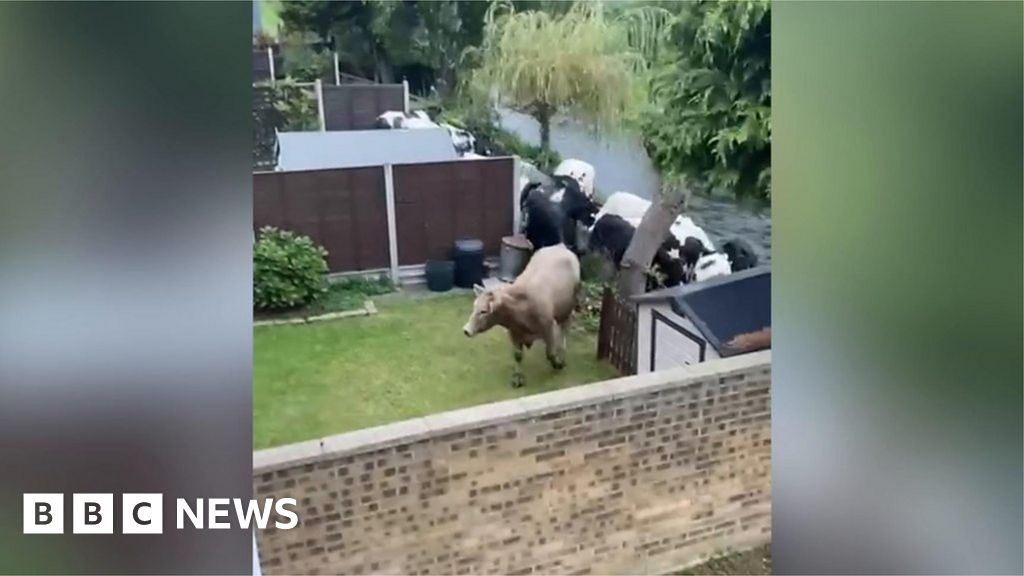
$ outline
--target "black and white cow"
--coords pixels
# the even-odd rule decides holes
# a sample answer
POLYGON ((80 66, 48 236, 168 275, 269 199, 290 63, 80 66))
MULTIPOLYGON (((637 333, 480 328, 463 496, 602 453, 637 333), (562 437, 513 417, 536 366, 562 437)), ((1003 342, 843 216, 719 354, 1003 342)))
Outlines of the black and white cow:
MULTIPOLYGON (((722 245, 723 252, 716 251, 710 238, 705 231, 690 218, 685 216, 678 216, 670 228, 671 235, 663 246, 669 257, 677 258, 682 262, 684 283, 698 282, 755 266, 759 260, 751 245, 741 238, 733 238, 722 245)), ((596 217, 598 221, 610 214, 618 216, 634 227, 638 226, 652 202, 627 192, 615 192, 602 206, 596 217)))
POLYGON ((693 281, 699 282, 717 276, 726 275, 756 266, 758 262, 758 258, 751 245, 741 238, 734 238, 722 244, 722 252, 705 251, 691 269, 693 281))
MULTIPOLYGON (((636 229, 630 222, 615 214, 605 214, 592 226, 588 242, 590 250, 606 256, 619 269, 621 261, 632 240, 636 229)), ((679 250, 679 244, 677 239, 670 235, 667 240, 660 246, 653 259, 652 268, 664 276, 664 286, 669 287, 682 283, 684 279, 684 268, 681 260, 676 254, 679 250)))
POLYGON ((520 204, 526 236, 536 250, 544 247, 562 243, 578 253, 585 247, 579 245, 577 230, 579 226, 590 227, 594 222, 594 215, 598 210, 597 205, 583 193, 578 182, 573 178, 565 176, 554 176, 552 185, 533 183, 527 184, 521 193, 520 204))

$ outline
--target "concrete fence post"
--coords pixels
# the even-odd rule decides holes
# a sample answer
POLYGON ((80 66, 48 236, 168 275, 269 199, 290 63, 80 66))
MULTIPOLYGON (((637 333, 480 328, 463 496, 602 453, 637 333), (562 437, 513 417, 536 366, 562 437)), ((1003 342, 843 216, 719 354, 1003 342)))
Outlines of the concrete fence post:
POLYGON ((320 126, 320 131, 326 131, 325 109, 324 105, 323 88, 323 84, 321 79, 316 79, 315 86, 317 95, 318 111, 320 126))
POLYGON ((391 163, 383 165, 385 187, 388 234, 390 269, 391 280, 397 286, 399 282, 397 233, 393 170, 393 167, 391 163))
POLYGON ((272 85, 276 83, 276 74, 274 61, 273 50, 272 46, 267 46, 267 55, 268 59, 270 76, 270 80, 272 85))
POLYGON ((520 176, 522 168, 521 159, 517 156, 513 156, 512 183, 513 217, 513 235, 519 234, 521 225, 521 210, 520 205, 521 197, 520 176))
POLYGON ((410 99, 409 84, 407 80, 403 78, 402 82, 404 91, 404 111, 406 114, 410 113, 410 99))
POLYGON ((335 81, 335 85, 341 85, 340 78, 339 58, 337 52, 333 52, 333 60, 335 81))

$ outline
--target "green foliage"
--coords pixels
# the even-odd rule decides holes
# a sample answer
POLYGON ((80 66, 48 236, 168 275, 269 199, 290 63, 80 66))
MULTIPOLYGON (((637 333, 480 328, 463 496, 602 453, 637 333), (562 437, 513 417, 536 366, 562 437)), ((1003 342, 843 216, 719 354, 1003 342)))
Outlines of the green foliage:
POLYGON ((273 36, 264 31, 260 31, 253 34, 253 45, 254 49, 264 50, 269 47, 276 45, 276 41, 273 36))
POLYGON ((771 131, 770 38, 770 3, 766 0, 742 0, 723 2, 699 1, 680 5, 679 13, 673 16, 666 43, 659 47, 659 65, 652 82, 653 106, 643 122, 643 134, 646 148, 655 165, 663 174, 682 176, 698 188, 731 190, 738 197, 770 198, 771 182, 770 151, 771 131))
POLYGON ((581 284, 577 300, 576 315, 574 324, 587 333, 595 334, 599 332, 604 289, 608 286, 603 282, 595 280, 584 280, 581 284))
POLYGON ((271 89, 271 98, 274 108, 279 115, 279 122, 276 128, 280 131, 312 131, 319 130, 319 117, 315 87, 309 86, 300 86, 288 81, 275 83, 271 89))
POLYGON ((333 81, 333 53, 323 50, 316 50, 316 36, 308 33, 288 32, 282 39, 280 48, 283 60, 282 71, 285 77, 296 82, 314 82, 318 79, 333 81))
POLYGON ((260 0, 260 13, 261 25, 265 35, 273 37, 276 37, 281 27, 280 12, 283 4, 283 0, 260 0))
POLYGON ((307 237, 271 227, 265 227, 260 230, 258 239, 253 248, 253 261, 254 307, 259 310, 284 310, 312 304, 321 298, 328 290, 326 276, 328 270, 326 262, 327 251, 307 237))
POLYGON ((581 280, 585 282, 592 281, 599 282, 607 279, 607 265, 609 261, 605 256, 597 252, 589 252, 580 257, 581 280))
POLYGON ((560 111, 602 129, 618 129, 642 108, 644 98, 646 62, 630 37, 632 28, 618 19, 606 16, 601 2, 576 2, 563 15, 546 11, 517 11, 510 2, 495 2, 485 16, 484 38, 481 47, 467 50, 463 59, 479 66, 472 75, 470 92, 487 99, 496 94, 500 102, 532 115, 541 123, 542 147, 547 147, 547 129, 552 115, 560 111))
POLYGON ((372 296, 386 294, 394 291, 394 285, 386 274, 376 278, 368 278, 358 277, 330 283, 326 294, 315 306, 317 312, 330 312, 357 309, 363 306, 364 302, 372 296))
POLYGON ((272 84, 265 84, 253 87, 253 103, 252 114, 254 167, 258 170, 272 169, 275 162, 276 131, 310 131, 319 129, 319 119, 314 88, 310 86, 299 86, 287 81, 272 84))
POLYGON ((461 53, 466 47, 478 44, 482 35, 483 17, 490 2, 460 2, 453 0, 422 2, 399 2, 388 0, 367 0, 347 2, 332 2, 317 0, 298 0, 284 3, 280 17, 289 30, 313 33, 320 45, 328 46, 339 54, 339 62, 347 71, 384 82, 400 80, 393 75, 396 68, 411 69, 421 68, 429 70, 443 92, 454 86, 457 79, 455 66, 461 53))

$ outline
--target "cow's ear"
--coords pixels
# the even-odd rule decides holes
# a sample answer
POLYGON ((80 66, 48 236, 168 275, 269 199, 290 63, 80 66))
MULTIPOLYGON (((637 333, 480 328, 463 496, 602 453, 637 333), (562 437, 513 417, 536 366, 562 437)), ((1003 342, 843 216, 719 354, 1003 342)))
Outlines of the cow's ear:
POLYGON ((481 295, 486 291, 484 287, 480 285, 476 284, 473 287, 474 293, 477 297, 481 295))

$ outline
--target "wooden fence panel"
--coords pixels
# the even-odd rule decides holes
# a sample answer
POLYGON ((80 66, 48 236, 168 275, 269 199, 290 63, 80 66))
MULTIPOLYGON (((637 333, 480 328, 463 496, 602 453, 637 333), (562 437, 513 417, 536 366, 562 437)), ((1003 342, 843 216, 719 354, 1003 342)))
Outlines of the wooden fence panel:
POLYGON ((606 359, 624 375, 632 375, 637 373, 637 343, 636 339, 637 325, 637 306, 633 303, 620 299, 611 288, 606 288, 603 295, 598 340, 598 359, 606 359))
POLYGON ((396 221, 399 265, 418 265, 434 259, 449 259, 456 238, 476 238, 484 241, 485 255, 496 256, 500 253, 501 239, 513 232, 513 207, 512 172, 515 164, 511 157, 480 160, 464 160, 436 163, 397 165, 393 167, 394 177, 396 221))
POLYGON ((405 92, 403 84, 344 84, 339 86, 323 86, 324 111, 326 130, 362 130, 374 128, 374 122, 381 113, 388 111, 403 111, 405 104, 405 92))
POLYGON ((326 248, 329 254, 327 259, 330 272, 354 271, 387 268, 389 262, 386 201, 382 166, 364 168, 262 173, 254 175, 254 201, 253 216, 255 229, 269 225, 307 235, 326 248))

